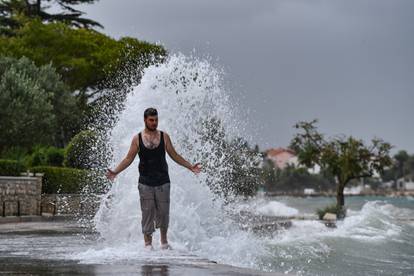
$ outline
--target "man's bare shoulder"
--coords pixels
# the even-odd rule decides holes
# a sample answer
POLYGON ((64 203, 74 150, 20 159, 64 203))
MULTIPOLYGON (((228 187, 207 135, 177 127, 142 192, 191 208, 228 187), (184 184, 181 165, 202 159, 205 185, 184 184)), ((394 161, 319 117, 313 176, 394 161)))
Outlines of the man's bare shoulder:
POLYGON ((170 139, 170 137, 168 133, 164 131, 161 132, 163 132, 164 140, 166 140, 168 142, 170 139))
POLYGON ((168 153, 171 146, 171 142, 169 134, 167 132, 163 131, 164 141, 165 141, 164 145, 165 143, 165 147, 167 151, 168 153))
POLYGON ((133 140, 133 144, 134 142, 139 150, 139 134, 138 133, 134 135, 132 139, 133 140))

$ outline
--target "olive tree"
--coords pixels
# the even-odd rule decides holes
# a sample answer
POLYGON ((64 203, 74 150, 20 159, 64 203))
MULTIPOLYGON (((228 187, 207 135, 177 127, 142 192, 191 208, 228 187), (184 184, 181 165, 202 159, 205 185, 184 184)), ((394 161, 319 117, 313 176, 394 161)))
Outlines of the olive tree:
POLYGON ((19 58, 0 57, 0 64, 0 150, 14 146, 20 146, 28 149, 37 144, 63 146, 65 141, 64 138, 67 133, 71 131, 71 126, 77 122, 73 112, 77 109, 75 99, 65 85, 61 80, 60 76, 50 64, 38 67, 32 61, 25 57, 19 58))
POLYGON ((325 138, 317 129, 315 125, 317 121, 316 119, 310 122, 302 121, 297 123, 294 127, 300 131, 292 139, 290 147, 297 152, 299 163, 310 168, 319 165, 322 170, 326 170, 334 176, 337 182, 336 191, 337 207, 343 210, 344 202, 344 187, 353 179, 357 179, 367 177, 372 177, 376 172, 381 173, 385 167, 391 165, 391 160, 389 153, 392 146, 388 143, 378 138, 372 139, 371 144, 367 146, 361 139, 357 139, 351 136, 348 137, 343 135, 330 138, 325 138))

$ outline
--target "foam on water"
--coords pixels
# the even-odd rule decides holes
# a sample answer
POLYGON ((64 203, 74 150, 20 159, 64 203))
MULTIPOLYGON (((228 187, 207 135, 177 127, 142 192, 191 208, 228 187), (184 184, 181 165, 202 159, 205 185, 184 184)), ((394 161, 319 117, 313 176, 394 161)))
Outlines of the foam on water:
MULTIPOLYGON (((385 241, 391 238, 397 241, 401 230, 401 225, 399 225, 397 220, 404 209, 379 201, 371 201, 364 204, 361 210, 356 211, 348 209, 347 216, 344 220, 337 222, 337 228, 328 228, 320 222, 315 220, 307 220, 303 221, 299 220, 294 221, 291 228, 280 235, 274 242, 277 243, 291 243, 295 241, 305 241, 311 243, 328 238, 335 238, 354 239, 363 242, 385 241)), ((405 211, 410 212, 410 210, 405 211)))
MULTIPOLYGON (((414 237, 413 231, 409 229, 414 213, 411 209, 400 208, 386 202, 378 201, 367 201, 360 210, 352 210, 348 209, 347 216, 343 221, 337 221, 337 228, 329 228, 319 221, 315 220, 294 220, 291 228, 280 231, 276 237, 268 242, 274 246, 274 254, 275 262, 273 268, 277 270, 287 268, 299 273, 323 271, 328 270, 335 273, 341 271, 341 267, 355 266, 355 270, 350 270, 346 275, 351 274, 359 269, 367 269, 371 265, 377 266, 378 271, 397 271, 401 268, 398 264, 390 265, 400 256, 406 256, 406 260, 413 260, 414 256, 399 251, 402 249, 410 251, 409 247, 414 245, 412 241, 414 237), (366 267, 360 267, 361 262, 365 263, 366 267), (406 218, 412 219, 405 222, 406 218), (330 267, 325 264, 330 263, 330 267)), ((414 267, 409 265, 408 269, 412 271, 414 267)))
POLYGON ((300 212, 296 209, 288 206, 287 205, 280 202, 275 201, 271 201, 259 207, 258 206, 257 212, 264 215, 271 216, 293 216, 298 214, 300 212))
POLYGON ((261 195, 257 195, 256 197, 246 200, 240 200, 231 206, 233 210, 237 212, 246 211, 255 215, 260 215, 280 217, 289 217, 299 215, 299 210, 295 208, 291 207, 284 203, 274 200, 269 200, 261 195))

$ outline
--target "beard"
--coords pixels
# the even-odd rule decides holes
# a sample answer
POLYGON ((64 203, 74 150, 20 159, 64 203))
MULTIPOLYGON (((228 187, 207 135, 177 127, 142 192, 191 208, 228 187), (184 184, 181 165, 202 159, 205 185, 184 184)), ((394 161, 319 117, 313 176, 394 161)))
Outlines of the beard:
POLYGON ((149 130, 151 131, 155 131, 157 129, 157 125, 153 126, 147 125, 149 124, 145 123, 145 127, 149 130))

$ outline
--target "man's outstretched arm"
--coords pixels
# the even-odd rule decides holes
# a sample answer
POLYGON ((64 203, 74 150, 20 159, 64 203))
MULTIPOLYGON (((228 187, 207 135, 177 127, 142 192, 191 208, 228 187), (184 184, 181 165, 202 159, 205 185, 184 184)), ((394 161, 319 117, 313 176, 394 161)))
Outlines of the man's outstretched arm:
POLYGON ((137 142, 137 138, 138 137, 134 136, 131 142, 131 144, 129 150, 127 154, 124 158, 114 170, 112 170, 108 168, 107 177, 111 180, 113 180, 117 174, 118 174, 128 167, 134 160, 139 150, 139 147, 137 142))
POLYGON ((175 162, 184 167, 185 167, 195 173, 199 173, 200 172, 200 168, 199 163, 197 163, 193 165, 184 159, 182 156, 177 153, 173 146, 170 138, 168 134, 164 132, 164 139, 166 143, 166 150, 169 155, 175 162))

